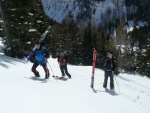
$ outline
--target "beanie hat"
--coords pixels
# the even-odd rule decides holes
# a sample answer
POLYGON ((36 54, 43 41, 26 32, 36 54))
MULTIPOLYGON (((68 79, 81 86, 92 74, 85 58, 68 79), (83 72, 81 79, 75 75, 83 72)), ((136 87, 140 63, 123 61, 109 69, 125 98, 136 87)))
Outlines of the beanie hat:
POLYGON ((113 54, 113 51, 112 50, 108 50, 109 53, 113 54))
POLYGON ((36 40, 35 44, 40 44, 42 43, 38 40, 36 40))

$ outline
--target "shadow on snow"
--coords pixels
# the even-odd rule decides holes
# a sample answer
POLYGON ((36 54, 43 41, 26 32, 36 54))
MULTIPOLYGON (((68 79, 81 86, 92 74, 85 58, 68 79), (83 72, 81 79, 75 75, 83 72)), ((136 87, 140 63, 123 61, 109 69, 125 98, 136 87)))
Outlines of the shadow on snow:
POLYGON ((97 90, 93 89, 94 94, 95 93, 100 92, 105 92, 113 96, 119 95, 113 90, 109 90, 108 88, 105 88, 105 91, 97 90))
POLYGON ((5 68, 9 68, 9 65, 8 64, 16 65, 18 61, 19 62, 22 63, 26 63, 26 61, 22 59, 13 58, 6 56, 2 54, 0 54, 0 65, 5 68))
POLYGON ((23 77, 34 81, 39 81, 43 83, 47 83, 47 81, 48 79, 37 77, 33 77, 27 78, 29 77, 23 77))

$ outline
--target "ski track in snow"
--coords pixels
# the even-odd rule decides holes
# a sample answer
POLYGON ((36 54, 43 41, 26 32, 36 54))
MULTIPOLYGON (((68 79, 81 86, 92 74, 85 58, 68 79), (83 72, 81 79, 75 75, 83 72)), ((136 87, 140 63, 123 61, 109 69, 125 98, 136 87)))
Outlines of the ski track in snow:
MULTIPOLYGON (((150 105, 147 103, 143 103, 142 100, 143 99, 147 97, 148 98, 144 100, 150 99, 150 88, 148 87, 146 87, 146 86, 149 81, 148 79, 140 76, 136 76, 135 78, 135 75, 129 75, 131 76, 130 79, 125 78, 121 77, 124 75, 120 76, 119 77, 119 78, 124 80, 122 83, 122 84, 124 87, 124 88, 128 89, 127 91, 131 93, 126 93, 125 95, 125 92, 121 94, 124 96, 128 98, 132 101, 139 104, 140 105, 149 109, 150 109, 150 105), (145 79, 147 80, 146 85, 145 82, 145 80, 143 81, 141 80, 145 79), (132 94, 133 91, 135 93, 136 91, 136 94, 132 94), (144 84, 145 84, 145 86, 143 85, 144 84)), ((126 76, 128 77, 127 74, 126 76)))
MULTIPOLYGON (((109 79, 108 82, 108 89, 106 90, 102 87, 103 83, 104 76, 104 72, 102 70, 98 69, 95 70, 95 83, 93 91, 90 87, 92 68, 91 66, 75 66, 68 64, 68 68, 69 72, 72 76, 72 79, 69 79, 66 81, 57 80, 52 77, 53 73, 50 69, 51 76, 49 80, 44 79, 45 75, 43 70, 41 66, 36 69, 39 70, 41 77, 36 79, 31 71, 32 63, 17 59, 8 57, 0 53, 0 72, 1 70, 0 79, 0 113, 50 113, 48 112, 57 113, 84 113, 82 112, 91 113, 100 113, 98 112, 107 113, 139 113, 149 113, 150 107, 150 87, 149 78, 143 77, 137 75, 121 74, 118 76, 116 76, 117 81, 119 86, 120 92, 119 91, 115 80, 114 78, 115 88, 115 92, 109 91, 109 79)), ((61 76, 58 64, 56 59, 51 58, 48 60, 53 71, 56 76, 61 76)))

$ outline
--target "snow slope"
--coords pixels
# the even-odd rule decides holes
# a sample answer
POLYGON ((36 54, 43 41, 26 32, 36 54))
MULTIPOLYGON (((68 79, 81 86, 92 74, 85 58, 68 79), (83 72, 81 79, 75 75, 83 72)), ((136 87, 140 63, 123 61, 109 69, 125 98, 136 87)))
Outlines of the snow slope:
MULTIPOLYGON (((0 57, 0 113, 149 113, 150 109, 150 79, 136 75, 120 74, 116 78, 119 85, 120 93, 115 82, 115 92, 110 91, 109 88, 106 91, 102 86, 104 77, 103 75, 103 71, 99 69, 96 69, 95 76, 95 88, 93 91, 90 87, 91 74, 92 66, 78 66, 68 65, 69 71, 73 78, 66 81, 56 80, 52 77, 48 80, 44 80, 44 72, 41 66, 38 67, 41 77, 38 79, 35 78, 30 70, 33 64, 25 60, 21 60, 4 56, 1 52, 0 57)), ((61 75, 58 64, 56 59, 49 58, 49 62, 55 74, 59 76, 61 75)), ((53 75, 51 72, 51 76, 53 75)))

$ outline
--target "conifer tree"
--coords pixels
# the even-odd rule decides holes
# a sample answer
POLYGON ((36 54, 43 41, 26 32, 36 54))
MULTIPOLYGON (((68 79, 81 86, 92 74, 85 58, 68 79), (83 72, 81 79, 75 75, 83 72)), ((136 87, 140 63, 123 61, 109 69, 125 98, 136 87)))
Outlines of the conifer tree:
POLYGON ((33 43, 34 45, 36 39, 40 37, 41 33, 46 29, 49 24, 48 19, 45 15, 43 11, 41 1, 39 0, 30 0, 26 1, 22 0, 16 1, 18 0, 4 0, 6 1, 1 1, 1 13, 4 25, 5 35, 6 33, 6 39, 4 39, 5 44, 6 48, 4 50, 5 54, 12 57, 16 57, 21 58, 25 56, 33 46, 33 43))

